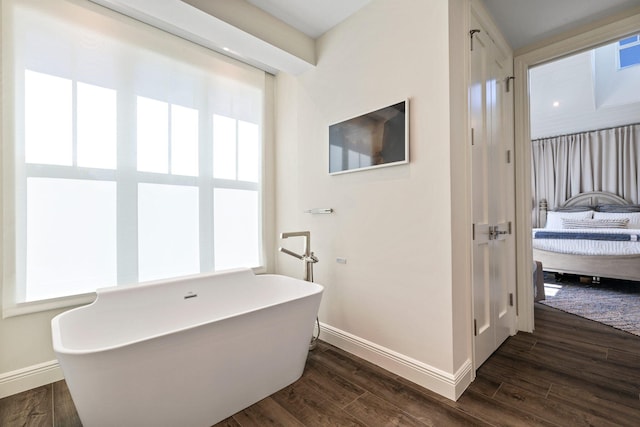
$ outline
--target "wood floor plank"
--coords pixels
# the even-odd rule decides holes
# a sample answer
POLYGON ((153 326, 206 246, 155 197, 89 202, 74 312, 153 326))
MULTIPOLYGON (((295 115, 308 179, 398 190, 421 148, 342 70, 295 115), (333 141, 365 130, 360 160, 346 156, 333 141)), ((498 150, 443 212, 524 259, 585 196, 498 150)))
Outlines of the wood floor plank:
POLYGON ((605 347, 610 348, 637 353, 640 353, 640 337, 627 332, 621 331, 609 326, 574 315, 537 303, 535 306, 535 317, 536 329, 535 334, 540 337, 544 337, 556 335, 562 335, 578 341, 585 341, 599 344, 605 347))
POLYGON ((51 384, 40 387, 15 395, 0 399, 0 426, 49 427, 53 425, 52 390, 51 384))
POLYGON ((556 400, 544 398, 513 385, 505 383, 495 395, 495 399, 509 405, 513 405, 517 404, 520 409, 554 424, 561 426, 590 426, 613 427, 620 427, 616 423, 571 405, 566 405, 556 400))
POLYGON ((510 355, 517 361, 524 360, 528 361, 535 366, 561 373, 567 378, 575 379, 582 378, 604 387, 611 387, 623 390, 636 395, 640 392, 640 385, 637 380, 637 373, 616 369, 606 363, 594 364, 587 357, 581 358, 576 357, 570 353, 542 351, 534 349, 530 352, 517 351, 510 349, 506 349, 500 354, 510 355))
POLYGON ((477 372, 477 378, 475 382, 480 378, 490 379, 494 382, 500 384, 506 382, 543 396, 546 396, 551 386, 552 382, 544 377, 534 376, 526 376, 522 375, 520 370, 497 363, 492 363, 485 363, 477 372))
POLYGON ((543 346, 550 347, 565 352, 571 352, 579 355, 582 354, 588 354, 591 358, 606 359, 608 348, 600 344, 593 344, 589 342, 580 341, 576 341, 575 334, 568 338, 561 336, 558 334, 552 334, 549 336, 545 336, 544 340, 538 339, 536 345, 532 346, 530 350, 533 350, 535 346, 543 346))
POLYGON ((367 426, 325 398, 312 387, 305 382, 305 380, 301 380, 272 395, 272 398, 281 406, 293 415, 299 421, 306 426, 367 426))
MULTIPOLYGON (((576 351, 573 347, 569 347, 560 352, 561 347, 544 342, 539 342, 531 351, 531 357, 546 357, 554 359, 565 366, 582 369, 596 374, 605 376, 615 381, 620 380, 628 381, 633 384, 640 384, 640 372, 629 371, 626 367, 620 367, 619 365, 608 360, 607 356, 609 351, 605 348, 604 357, 600 354, 593 353, 586 350, 582 352, 576 351)), ((640 392, 640 388, 631 386, 631 390, 636 389, 640 392)))
POLYGON ((521 410, 520 405, 513 405, 504 403, 484 395, 468 389, 454 405, 461 410, 475 417, 489 425, 500 427, 526 426, 531 427, 557 427, 557 425, 538 417, 530 412, 521 410))
POLYGON ((211 427, 242 427, 242 425, 237 422, 233 417, 230 417, 218 423, 211 427))
MULTIPOLYGON (((282 407, 269 396, 246 409, 236 414, 232 417, 235 422, 242 427, 264 427, 268 426, 299 427, 305 426, 290 413, 282 407)), ((215 427, 222 427, 220 424, 215 427)))
POLYGON ((364 394, 364 390, 328 368, 324 365, 310 358, 308 361, 306 370, 307 374, 306 381, 323 394, 328 399, 340 407, 343 408, 364 394))
POLYGON ((634 353, 626 351, 622 351, 617 349, 609 349, 607 357, 608 361, 624 369, 630 368, 636 370, 640 365, 640 353, 634 353))
POLYGON ((548 399, 552 399, 562 401, 566 404, 607 419, 612 421, 622 426, 629 426, 640 423, 640 415, 638 407, 628 406, 621 402, 608 399, 604 399, 591 393, 587 390, 580 388, 570 387, 558 384, 554 384, 548 395, 548 399))
POLYGON ((530 350, 538 341, 537 337, 532 334, 526 333, 518 333, 510 338, 505 344, 514 346, 519 348, 523 350, 530 350))
POLYGON ((345 408, 345 410, 363 422, 368 426, 373 427, 395 426, 414 427, 425 427, 427 424, 420 422, 387 401, 372 394, 367 392, 345 408))
POLYGON ((82 425, 74 404, 66 383, 65 381, 59 381, 52 384, 53 390, 53 404, 54 426, 59 426, 74 427, 82 425))
POLYGON ((467 390, 473 391, 477 393, 481 394, 490 398, 496 393, 501 384, 501 379, 495 379, 482 375, 484 376, 477 376, 475 380, 470 385, 467 390))
POLYGON ((492 356, 492 363, 497 363, 512 367, 520 371, 517 375, 522 378, 543 378, 554 384, 559 384, 584 389, 595 395, 608 400, 622 402, 629 406, 637 405, 640 409, 640 403, 636 394, 630 393, 628 391, 619 389, 614 386, 604 386, 581 377, 581 373, 577 371, 567 373, 564 368, 550 367, 540 364, 536 364, 535 361, 519 359, 516 357, 500 353, 492 356))

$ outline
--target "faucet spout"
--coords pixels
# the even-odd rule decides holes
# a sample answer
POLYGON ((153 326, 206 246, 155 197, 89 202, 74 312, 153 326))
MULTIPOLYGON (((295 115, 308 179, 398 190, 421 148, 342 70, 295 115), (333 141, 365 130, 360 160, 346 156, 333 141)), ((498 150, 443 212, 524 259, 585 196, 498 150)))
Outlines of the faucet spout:
POLYGON ((304 237, 304 253, 300 255, 285 248, 280 247, 279 251, 294 257, 303 261, 304 269, 304 280, 312 282, 313 280, 313 264, 318 262, 318 260, 310 249, 310 231, 299 231, 297 232, 284 232, 280 234, 281 239, 286 239, 292 237, 304 237))
POLYGON ((285 232, 281 233, 281 239, 286 239, 292 237, 303 237, 304 239, 304 257, 309 257, 310 255, 310 232, 308 231, 300 231, 298 232, 285 232))

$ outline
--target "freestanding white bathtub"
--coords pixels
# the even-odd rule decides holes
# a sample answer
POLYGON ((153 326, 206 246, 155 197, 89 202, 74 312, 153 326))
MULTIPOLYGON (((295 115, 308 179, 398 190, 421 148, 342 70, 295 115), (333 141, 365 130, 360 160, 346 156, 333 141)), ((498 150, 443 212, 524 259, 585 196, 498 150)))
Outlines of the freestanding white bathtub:
POLYGON ((320 285, 278 275, 256 275, 246 269, 124 287, 102 289, 92 304, 60 314, 52 320, 53 347, 84 427, 105 426, 209 426, 245 408, 297 380, 302 374, 323 289, 320 285))

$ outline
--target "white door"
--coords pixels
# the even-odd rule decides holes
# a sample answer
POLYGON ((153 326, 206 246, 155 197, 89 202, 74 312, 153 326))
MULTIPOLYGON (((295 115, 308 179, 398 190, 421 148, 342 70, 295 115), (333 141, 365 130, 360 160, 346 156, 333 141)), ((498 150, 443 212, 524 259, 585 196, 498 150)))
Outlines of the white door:
POLYGON ((472 34, 472 50, 470 54, 470 76, 469 99, 472 141, 472 165, 473 273, 474 363, 477 369, 515 329, 515 236, 512 232, 514 213, 514 174, 512 157, 513 149, 513 111, 512 90, 507 91, 512 67, 511 58, 503 57, 491 39, 472 16, 472 28, 481 30, 472 34))

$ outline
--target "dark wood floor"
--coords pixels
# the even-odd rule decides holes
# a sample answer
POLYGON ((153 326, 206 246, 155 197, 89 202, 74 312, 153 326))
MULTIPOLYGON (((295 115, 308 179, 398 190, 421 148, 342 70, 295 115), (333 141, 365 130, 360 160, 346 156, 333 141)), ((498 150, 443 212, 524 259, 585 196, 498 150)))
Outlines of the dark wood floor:
MULTIPOLYGON (((310 355, 304 375, 299 381, 218 424, 218 426, 393 426, 636 426, 640 425, 640 337, 627 333, 541 305, 536 305, 536 330, 534 334, 519 333, 506 341, 477 372, 477 378, 457 402, 453 402, 327 344, 322 342, 310 355)), ((0 400, 0 426, 81 426, 65 384, 63 381, 0 400)))

